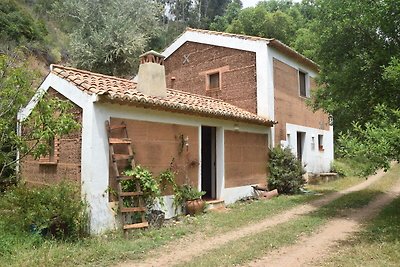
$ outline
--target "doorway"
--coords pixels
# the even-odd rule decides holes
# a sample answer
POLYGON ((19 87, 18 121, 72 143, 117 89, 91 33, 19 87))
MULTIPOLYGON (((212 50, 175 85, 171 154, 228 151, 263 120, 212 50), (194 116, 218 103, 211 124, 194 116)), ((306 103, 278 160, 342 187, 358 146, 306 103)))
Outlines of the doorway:
POLYGON ((305 132, 297 132, 297 157, 300 162, 303 163, 304 146, 305 138, 305 132))
POLYGON ((204 199, 211 200, 216 199, 216 128, 214 127, 202 126, 201 129, 201 186, 201 190, 207 192, 203 197, 204 199))

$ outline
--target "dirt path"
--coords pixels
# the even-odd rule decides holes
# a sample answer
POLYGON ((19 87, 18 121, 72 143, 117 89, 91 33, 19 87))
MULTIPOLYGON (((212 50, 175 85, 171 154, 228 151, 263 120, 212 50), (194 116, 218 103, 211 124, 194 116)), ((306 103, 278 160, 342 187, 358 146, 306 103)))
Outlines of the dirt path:
POLYGON ((382 208, 400 195, 400 181, 389 191, 379 196, 369 204, 353 213, 349 212, 345 214, 345 218, 340 218, 332 220, 325 225, 323 227, 319 232, 309 237, 305 237, 300 240, 294 245, 281 248, 268 254, 264 258, 255 261, 247 265, 253 267, 260 266, 313 266, 318 261, 329 255, 330 248, 338 242, 346 239, 351 235, 360 230, 362 222, 370 219, 377 215, 382 208))
POLYGON ((302 215, 312 212, 345 194, 356 191, 362 190, 378 180, 386 173, 379 171, 376 175, 369 177, 369 179, 357 185, 342 191, 333 193, 323 197, 315 201, 295 207, 282 213, 276 214, 274 217, 265 219, 257 223, 237 229, 212 237, 206 237, 201 234, 188 237, 155 250, 144 260, 140 261, 132 261, 120 263, 118 266, 141 266, 145 267, 150 266, 173 266, 175 262, 181 264, 189 261, 194 257, 204 254, 225 244, 249 235, 251 235, 277 225, 297 218, 302 215))

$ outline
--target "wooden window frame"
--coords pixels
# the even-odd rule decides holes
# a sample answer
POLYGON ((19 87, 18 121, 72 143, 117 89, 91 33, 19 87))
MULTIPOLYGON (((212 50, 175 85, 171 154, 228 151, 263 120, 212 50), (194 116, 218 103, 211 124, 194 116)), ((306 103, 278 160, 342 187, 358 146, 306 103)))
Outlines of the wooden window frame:
POLYGON ((206 91, 217 91, 221 90, 221 72, 219 71, 214 71, 206 74, 206 91), (211 76, 216 75, 218 74, 218 87, 211 88, 210 86, 211 84, 211 76))
POLYGON ((303 98, 309 98, 310 96, 310 82, 309 75, 307 72, 300 69, 298 71, 298 84, 299 96, 303 98), (304 74, 304 96, 302 93, 302 85, 301 74, 304 74))

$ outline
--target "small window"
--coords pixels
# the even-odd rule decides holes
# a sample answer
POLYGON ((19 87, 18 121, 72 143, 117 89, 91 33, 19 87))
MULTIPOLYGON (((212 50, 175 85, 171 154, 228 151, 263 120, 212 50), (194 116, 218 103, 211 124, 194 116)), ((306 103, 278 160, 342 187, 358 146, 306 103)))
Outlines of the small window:
POLYGON ((307 97, 307 74, 301 71, 299 71, 299 84, 300 92, 300 96, 305 97, 307 97))
POLYGON ((217 73, 209 74, 208 77, 208 87, 207 89, 211 90, 216 89, 220 89, 220 74, 218 71, 217 73))
POLYGON ((52 138, 48 140, 48 142, 49 150, 47 155, 45 156, 40 157, 39 162, 41 164, 56 164, 58 163, 59 149, 59 139, 57 138, 52 138))
POLYGON ((319 151, 324 151, 323 142, 323 135, 320 135, 319 133, 318 138, 318 145, 319 151))

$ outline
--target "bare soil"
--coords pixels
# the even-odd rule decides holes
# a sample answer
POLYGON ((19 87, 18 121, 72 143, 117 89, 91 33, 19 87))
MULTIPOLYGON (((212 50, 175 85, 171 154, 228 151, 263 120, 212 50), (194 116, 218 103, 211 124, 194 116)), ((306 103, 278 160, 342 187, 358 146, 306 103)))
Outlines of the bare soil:
MULTIPOLYGON (((384 171, 380 171, 375 175, 370 177, 362 183, 342 191, 330 194, 310 203, 301 205, 281 213, 275 215, 274 217, 265 219, 259 222, 212 237, 207 237, 201 233, 187 237, 155 250, 150 253, 145 260, 137 261, 127 261, 119 264, 118 266, 171 266, 189 261, 195 257, 206 253, 211 250, 216 249, 225 244, 249 235, 256 234, 257 232, 264 231, 269 228, 289 221, 314 211, 321 207, 342 196, 351 192, 362 190, 378 180, 384 175, 384 171)), ((390 201, 394 197, 393 194, 386 194, 355 214, 349 215, 348 219, 340 219, 329 222, 320 233, 300 241, 296 245, 284 248, 250 264, 250 266, 275 266, 270 264, 273 263, 280 266, 300 266, 306 262, 315 259, 311 256, 303 257, 306 255, 313 255, 320 256, 318 250, 324 250, 322 246, 328 246, 337 239, 341 237, 346 238, 348 231, 355 231, 359 221, 376 214, 380 208, 390 201), (286 249, 296 252, 286 253, 286 249), (277 260, 271 263, 272 257, 277 260), (296 253, 301 248, 302 252, 296 253), (286 255, 291 255, 292 260, 286 255), (285 264, 280 260, 285 259, 285 264)), ((400 191, 400 185, 395 189, 400 191)))
POLYGON ((345 214, 344 218, 340 218, 334 219, 325 224, 321 230, 312 236, 302 238, 296 244, 279 249, 268 254, 266 256, 247 265, 252 267, 261 266, 315 266, 315 263, 319 261, 330 254, 330 253, 338 243, 350 237, 351 235, 360 230, 363 222, 367 221, 376 216, 383 207, 387 205, 400 195, 400 181, 389 191, 379 196, 366 206, 360 209, 350 211, 345 214))

